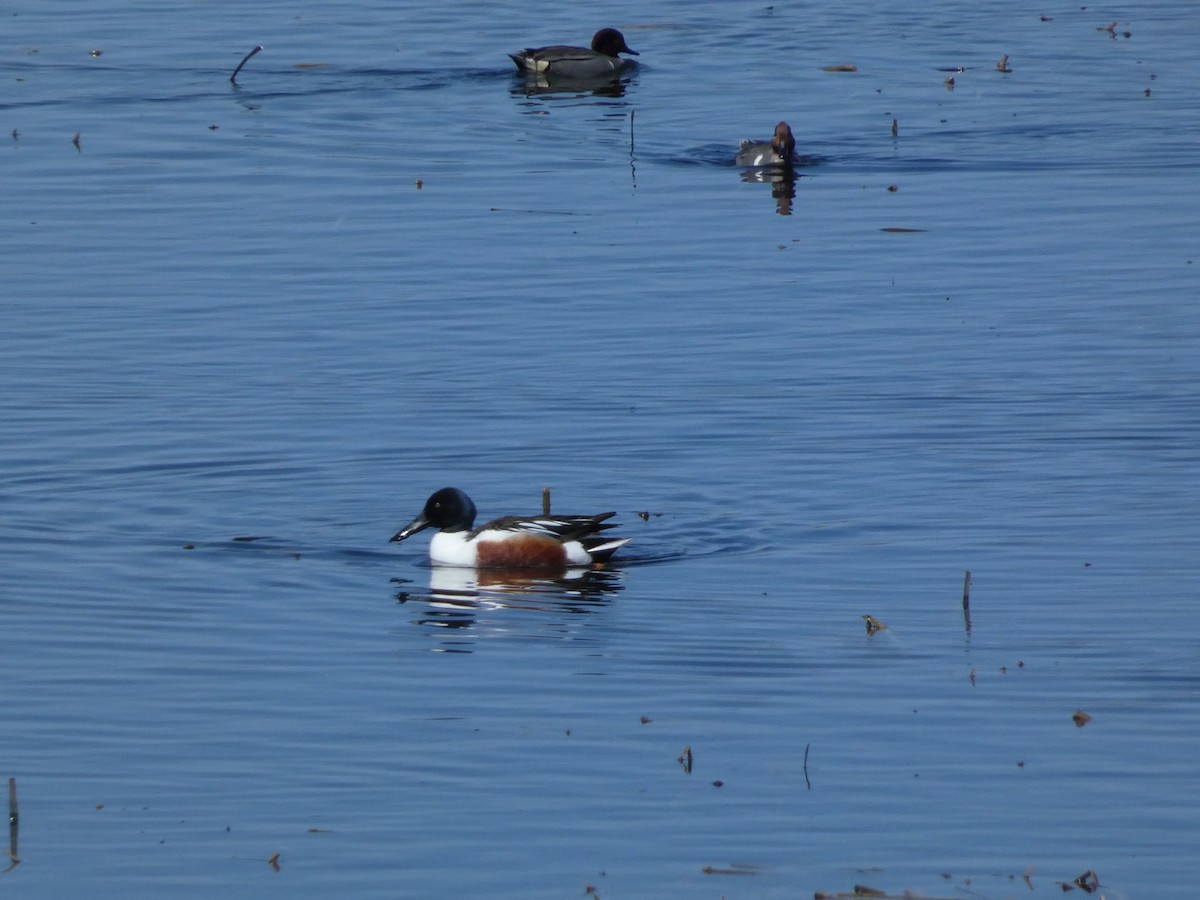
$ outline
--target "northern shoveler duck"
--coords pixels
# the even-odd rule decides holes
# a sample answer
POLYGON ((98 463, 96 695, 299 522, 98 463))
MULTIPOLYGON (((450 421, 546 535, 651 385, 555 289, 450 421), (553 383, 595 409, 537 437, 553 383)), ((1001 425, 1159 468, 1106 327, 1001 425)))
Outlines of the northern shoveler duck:
POLYGON ((419 515, 389 540, 397 543, 429 527, 438 528, 430 544, 430 559, 434 564, 484 568, 526 568, 584 566, 606 561, 630 539, 605 536, 600 533, 615 526, 603 523, 616 513, 610 512, 587 516, 563 516, 503 517, 474 528, 477 509, 470 497, 458 488, 446 487, 432 494, 419 515))
POLYGON ((509 54, 519 72, 535 75, 583 79, 612 75, 636 64, 632 61, 619 57, 618 53, 626 53, 636 56, 640 54, 627 46, 621 32, 614 28, 603 28, 594 35, 590 49, 571 46, 550 46, 539 48, 529 48, 509 54))
POLYGON ((769 166, 782 167, 792 166, 798 161, 795 154, 795 141, 788 122, 782 121, 777 124, 774 134, 769 141, 756 141, 742 140, 735 161, 735 165, 750 167, 765 167, 769 166))

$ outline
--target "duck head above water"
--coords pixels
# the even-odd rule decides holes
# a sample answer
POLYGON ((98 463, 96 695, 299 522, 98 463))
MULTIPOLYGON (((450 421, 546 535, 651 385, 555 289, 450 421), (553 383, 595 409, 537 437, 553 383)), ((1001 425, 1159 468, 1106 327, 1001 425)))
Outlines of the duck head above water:
POLYGON ((621 52, 637 56, 641 54, 627 46, 623 34, 616 28, 604 28, 597 32, 593 37, 591 44, 591 49, 606 56, 615 57, 621 52))

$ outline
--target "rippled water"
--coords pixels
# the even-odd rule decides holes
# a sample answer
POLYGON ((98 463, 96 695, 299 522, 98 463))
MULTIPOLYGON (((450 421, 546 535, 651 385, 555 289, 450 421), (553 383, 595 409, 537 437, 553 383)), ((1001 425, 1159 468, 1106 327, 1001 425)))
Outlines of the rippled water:
POLYGON ((0 111, 5 132, 0 380, 0 775, 20 791, 19 863, 0 877, 12 896, 224 896, 792 897, 870 887, 935 896, 1048 896, 1093 869, 1106 896, 1175 896, 1191 878, 1200 742, 1200 643, 1191 627, 1200 527, 1200 311, 1197 307, 1196 8, 1186 3, 1145 3, 1135 10, 929 7, 619 6, 583 20, 575 9, 539 4, 499 16, 491 5, 173 5, 100 13, 83 4, 16 4, 6 18, 0 111), (484 516, 537 510, 546 485, 558 513, 616 510, 632 543, 607 570, 536 579, 431 570, 423 536, 390 547, 386 539, 446 483, 469 490, 484 516), (620 26, 643 65, 616 90, 545 93, 511 76, 505 52, 531 44, 585 40, 600 25, 620 26), (790 121, 806 161, 793 184, 759 182, 729 165, 739 138, 768 136, 779 119, 790 121), (265 45, 231 86, 228 74, 255 44, 265 45), (964 571, 973 572, 969 616, 961 607, 964 571))

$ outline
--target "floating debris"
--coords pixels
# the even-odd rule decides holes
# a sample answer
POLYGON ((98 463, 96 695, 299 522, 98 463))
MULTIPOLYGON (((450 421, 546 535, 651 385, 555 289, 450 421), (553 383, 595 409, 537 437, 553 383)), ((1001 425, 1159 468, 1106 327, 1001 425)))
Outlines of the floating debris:
POLYGON ((236 85, 236 80, 239 73, 249 60, 264 49, 262 45, 258 45, 249 51, 238 65, 230 77, 230 83, 236 85))
POLYGON ((857 66, 853 64, 840 64, 838 65, 832 65, 823 67, 823 71, 836 73, 841 72, 848 72, 852 73, 858 71, 857 66))
POLYGON ((690 745, 685 747, 681 754, 677 759, 686 774, 691 774, 693 766, 693 753, 690 745))
POLYGON ((8 855, 11 861, 9 866, 3 871, 10 871, 20 863, 18 848, 19 822, 19 814, 16 783, 16 779, 12 777, 8 778, 9 833, 9 846, 8 855))
POLYGON ((1089 722, 1093 719, 1091 716, 1082 710, 1078 710, 1073 714, 1072 719, 1076 726, 1080 728, 1084 727, 1089 722))
POLYGON ((651 723, 653 719, 645 715, 640 716, 640 723, 644 725, 651 723))
POLYGON ((923 233, 927 230, 925 229, 900 227, 884 227, 879 230, 886 233, 923 233))
POLYGON ((726 868, 719 868, 710 865, 705 867, 701 870, 703 874, 708 875, 736 876, 753 875, 757 874, 758 868, 745 865, 739 865, 726 868))
POLYGON ((891 125, 891 134, 893 138, 898 137, 898 120, 893 117, 891 125))
POLYGON ((76 132, 72 140, 72 144, 76 147, 77 152, 81 152, 81 132, 76 132))
POLYGON ((1079 888, 1087 893, 1093 893, 1099 888, 1100 884, 1097 874, 1092 870, 1087 870, 1076 878, 1073 883, 1079 888))
POLYGON ((880 631, 887 629, 887 626, 871 616, 863 614, 862 619, 864 620, 867 634, 872 635, 880 631))

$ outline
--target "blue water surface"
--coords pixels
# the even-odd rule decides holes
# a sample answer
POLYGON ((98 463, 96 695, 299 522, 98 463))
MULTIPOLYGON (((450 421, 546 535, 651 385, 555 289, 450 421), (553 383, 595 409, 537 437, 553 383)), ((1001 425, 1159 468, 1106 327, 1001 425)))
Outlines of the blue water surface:
POLYGON ((101 11, 80 2, 12 5, 0 54, 3 200, 0 384, 0 779, 14 778, 20 804, 0 892, 22 897, 794 897, 868 887, 933 896, 1052 896, 1091 869, 1108 897, 1185 896, 1200 819, 1200 638, 1190 624, 1200 576, 1200 180, 1196 179, 1199 10, 1179 1, 1115 8, 1005 4, 975 10, 940 0, 917 12, 893 3, 561 6, 464 4, 172 4, 101 11), (387 542, 442 485, 467 489, 484 516, 539 511, 544 486, 557 513, 617 511, 629 545, 606 570, 533 579, 431 569, 424 537, 387 542), (505 53, 526 46, 587 40, 604 25, 621 28, 642 65, 616 86, 555 92, 515 77, 505 53), (730 165, 739 139, 767 137, 785 118, 807 160, 794 180, 744 174, 730 165))

